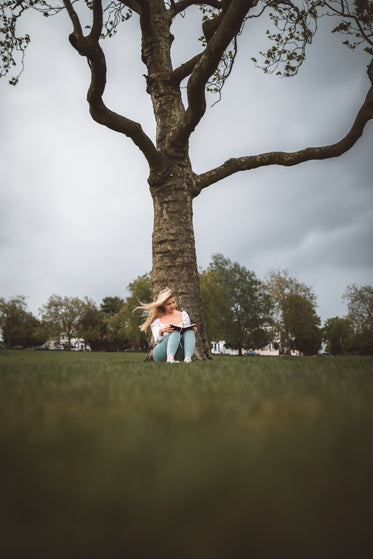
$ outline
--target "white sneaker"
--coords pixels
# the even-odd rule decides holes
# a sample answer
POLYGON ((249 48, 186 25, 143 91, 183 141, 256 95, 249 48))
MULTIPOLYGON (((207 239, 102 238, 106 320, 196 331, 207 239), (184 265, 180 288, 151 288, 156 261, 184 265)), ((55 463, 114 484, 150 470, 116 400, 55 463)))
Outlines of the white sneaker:
POLYGON ((185 363, 191 363, 192 360, 190 356, 186 356, 184 360, 185 363))
POLYGON ((180 361, 175 361, 174 357, 172 356, 171 356, 167 358, 167 363, 177 363, 180 361))

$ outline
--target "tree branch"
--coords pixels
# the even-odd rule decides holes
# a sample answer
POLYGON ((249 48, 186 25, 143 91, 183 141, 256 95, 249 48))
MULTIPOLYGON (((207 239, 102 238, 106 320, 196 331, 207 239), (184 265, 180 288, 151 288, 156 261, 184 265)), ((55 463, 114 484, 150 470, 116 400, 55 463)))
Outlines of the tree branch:
POLYGON ((129 8, 135 12, 135 13, 140 14, 142 8, 144 4, 144 1, 142 0, 119 0, 123 5, 129 8))
POLYGON ((171 78, 176 85, 180 84, 188 75, 190 75, 196 65, 200 60, 204 53, 200 53, 174 70, 171 75, 171 78))
POLYGON ((91 31, 88 40, 98 42, 102 33, 103 27, 103 13, 102 4, 101 0, 93 0, 92 7, 93 5, 93 23, 91 31))
POLYGON ((80 38, 83 38, 83 33, 79 18, 77 14, 74 9, 70 0, 63 0, 65 7, 72 22, 75 35, 80 38))
POLYGON ((368 68, 368 76, 372 84, 351 128, 347 135, 337 143, 320 147, 311 147, 295 152, 270 152, 253 156, 249 156, 229 159, 220 166, 196 177, 196 190, 198 194, 203 189, 231 175, 241 171, 250 170, 271 165, 292 166, 304 162, 312 160, 320 160, 337 157, 349 150, 358 140, 362 135, 365 127, 369 120, 373 119, 373 58, 368 68))
POLYGON ((91 115, 94 120, 112 130, 123 134, 129 137, 139 148, 143 153, 147 160, 151 169, 156 169, 162 164, 162 158, 160 153, 156 149, 153 143, 143 130, 139 123, 125 117, 114 112, 107 108, 103 101, 103 95, 106 85, 106 78, 107 72, 105 56, 99 42, 102 31, 103 20, 102 15, 102 4, 101 0, 93 0, 92 8, 93 10, 93 25, 90 34, 86 37, 83 36, 81 25, 78 17, 72 5, 71 0, 63 0, 74 27, 74 32, 70 35, 69 39, 72 45, 81 55, 86 57, 91 71, 91 81, 87 96, 91 115))
POLYGON ((218 9, 222 8, 222 0, 212 0, 208 1, 202 0, 181 0, 173 4, 170 8, 170 14, 172 18, 189 7, 193 5, 207 5, 213 8, 218 9))
POLYGON ((210 77, 216 69, 224 52, 232 40, 239 32, 246 15, 252 6, 255 5, 257 0, 232 0, 229 4, 229 6, 222 18, 220 24, 208 43, 203 54, 195 66, 188 81, 187 92, 189 105, 185 113, 183 121, 180 126, 170 138, 170 141, 181 144, 186 142, 188 138, 199 122, 204 114, 206 109, 205 88, 210 77))

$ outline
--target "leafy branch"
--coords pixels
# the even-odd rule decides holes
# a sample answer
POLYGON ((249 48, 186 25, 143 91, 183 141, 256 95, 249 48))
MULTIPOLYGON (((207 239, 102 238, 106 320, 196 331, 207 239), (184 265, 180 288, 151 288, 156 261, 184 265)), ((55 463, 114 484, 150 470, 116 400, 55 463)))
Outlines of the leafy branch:
POLYGON ((64 9, 63 5, 54 5, 50 4, 44 0, 3 0, 0 4, 0 78, 10 73, 17 68, 20 68, 11 77, 9 81, 10 85, 16 85, 24 69, 24 61, 26 49, 30 42, 30 34, 18 35, 17 28, 18 19, 29 9, 37 10, 46 17, 57 13, 64 9))
POLYGON ((342 43, 354 51, 359 46, 366 43, 364 50, 373 56, 373 2, 368 0, 355 0, 352 8, 351 3, 344 0, 331 0, 325 3, 327 10, 327 15, 339 15, 343 20, 331 31, 334 33, 338 32, 349 37, 342 43))
POLYGON ((263 62, 258 62, 257 58, 252 58, 253 62, 266 73, 275 73, 280 76, 289 77, 297 74, 306 56, 307 45, 311 44, 318 27, 318 20, 323 17, 337 17, 341 22, 332 30, 333 34, 338 32, 348 37, 342 43, 354 50, 361 45, 365 45, 364 50, 373 56, 373 2, 369 0, 327 0, 303 1, 303 7, 298 6, 299 2, 287 0, 260 0, 260 15, 267 9, 274 31, 266 30, 267 38, 274 44, 266 51, 259 51, 263 62))
POLYGON ((317 6, 321 3, 319 2, 309 4, 307 1, 304 8, 300 8, 293 2, 287 1, 279 2, 275 0, 263 0, 261 3, 261 13, 268 9, 270 10, 268 15, 275 29, 272 33, 269 29, 266 32, 267 38, 274 43, 267 51, 259 51, 264 61, 260 64, 257 59, 253 57, 252 61, 266 73, 275 73, 279 76, 289 77, 296 75, 306 56, 306 47, 310 44, 317 30, 317 6))

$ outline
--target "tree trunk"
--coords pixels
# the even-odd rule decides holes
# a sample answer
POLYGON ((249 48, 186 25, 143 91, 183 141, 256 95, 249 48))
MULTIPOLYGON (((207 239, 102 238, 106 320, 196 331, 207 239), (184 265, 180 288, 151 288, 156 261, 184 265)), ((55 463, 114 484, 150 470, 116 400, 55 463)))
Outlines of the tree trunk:
POLYGON ((211 359, 210 349, 206 336, 204 323, 201 311, 201 301, 199 279, 195 248, 195 242, 193 226, 193 188, 193 175, 189 165, 189 169, 182 168, 179 161, 177 170, 168 173, 159 180, 154 179, 149 181, 154 207, 154 221, 152 241, 153 269, 153 283, 154 293, 157 294, 166 287, 173 289, 179 310, 187 311, 192 322, 197 324, 197 328, 195 356, 201 360, 211 359))

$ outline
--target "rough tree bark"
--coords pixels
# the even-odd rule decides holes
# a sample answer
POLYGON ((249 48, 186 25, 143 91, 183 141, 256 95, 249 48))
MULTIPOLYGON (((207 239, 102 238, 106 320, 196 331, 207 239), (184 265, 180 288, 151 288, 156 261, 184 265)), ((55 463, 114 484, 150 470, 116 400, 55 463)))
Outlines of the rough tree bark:
MULTIPOLYGON (((206 85, 217 69, 228 47, 236 38, 251 9, 258 5, 258 0, 212 0, 204 2, 197 0, 177 0, 166 2, 162 0, 117 0, 139 16, 142 38, 142 59, 147 69, 147 91, 152 101, 156 125, 156 139, 155 143, 144 133, 140 124, 110 110, 102 101, 106 83, 106 61, 100 42, 103 26, 103 13, 102 0, 92 0, 93 22, 89 35, 84 35, 80 21, 71 0, 63 0, 73 25, 73 32, 69 38, 73 47, 88 60, 91 72, 91 82, 87 96, 92 118, 99 123, 128 136, 140 148, 148 163, 150 172, 148 181, 154 206, 153 255, 153 280, 155 294, 167 286, 173 289, 181 307, 186 309, 199 327, 196 352, 199 359, 211 358, 203 323, 193 224, 193 200, 201 190, 234 173, 273 164, 289 166, 313 159, 322 159, 338 156, 348 150, 360 138, 366 124, 373 116, 373 88, 371 87, 351 129, 343 139, 329 146, 307 148, 293 153, 273 152, 230 159, 218 167, 200 175, 194 174, 189 158, 189 138, 206 111, 206 85), (177 68, 173 68, 171 58, 172 33, 171 25, 175 17, 192 6, 202 4, 214 9, 216 16, 205 21, 202 27, 206 41, 203 51, 177 68), (187 78, 187 107, 183 103, 180 85, 187 78)), ((371 63, 367 73, 373 84, 373 67, 371 63)), ((284 5, 292 6, 291 2, 278 2, 284 5)))

